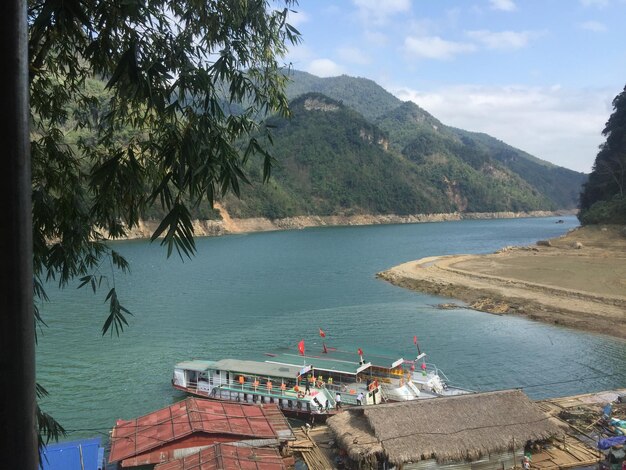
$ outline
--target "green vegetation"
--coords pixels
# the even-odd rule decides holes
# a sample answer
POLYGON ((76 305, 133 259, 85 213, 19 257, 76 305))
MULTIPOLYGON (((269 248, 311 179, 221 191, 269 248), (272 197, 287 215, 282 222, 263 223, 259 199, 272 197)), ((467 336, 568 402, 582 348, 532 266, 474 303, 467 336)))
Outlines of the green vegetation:
MULTIPOLYGON (((403 103, 377 120, 380 127, 341 102, 319 93, 307 93, 291 101, 291 119, 271 118, 266 124, 271 127, 277 164, 267 185, 262 185, 260 167, 251 167, 248 172, 253 178, 251 186, 242 188, 242 198, 227 197, 224 202, 231 215, 243 218, 261 216, 277 218, 301 215, 406 214, 452 212, 485 212, 547 210, 573 206, 582 175, 563 169, 563 173, 580 177, 568 182, 572 197, 564 204, 553 199, 497 158, 497 151, 514 150, 502 143, 494 144, 485 136, 490 147, 479 140, 447 127, 412 103, 403 103)), ((526 166, 541 174, 540 168, 548 173, 559 168, 529 157, 526 166)), ((558 187, 558 175, 554 181, 558 187)))
MULTIPOLYGON (((148 214, 161 221, 152 238, 162 237, 170 255, 175 248, 181 256, 191 256, 195 249, 191 212, 210 215, 214 199, 231 191, 238 195, 247 178, 243 167, 257 155, 262 157, 260 179, 268 179, 272 158, 256 136, 260 127, 257 116, 270 114, 287 115, 286 78, 278 61, 290 43, 299 43, 299 33, 285 21, 295 1, 273 2, 266 0, 215 0, 207 3, 190 0, 28 1, 28 45, 31 133, 34 291, 37 301, 47 300, 43 280, 58 282, 61 289, 77 279, 82 286, 107 289, 108 312, 101 333, 119 333, 127 323, 128 312, 118 298, 113 277, 102 266, 126 270, 129 264, 106 243, 108 236, 122 237, 148 214)), ((41 410, 37 415, 40 435, 57 436, 63 430, 41 410)), ((36 320, 44 324, 35 304, 36 320)), ((46 394, 44 388, 38 387, 38 397, 46 394)))
POLYGON ((580 200, 580 207, 579 218, 582 224, 597 224, 601 223, 620 224, 626 224, 626 88, 614 99, 613 106, 614 110, 603 131, 606 141, 601 146, 588 181, 585 185, 580 200))

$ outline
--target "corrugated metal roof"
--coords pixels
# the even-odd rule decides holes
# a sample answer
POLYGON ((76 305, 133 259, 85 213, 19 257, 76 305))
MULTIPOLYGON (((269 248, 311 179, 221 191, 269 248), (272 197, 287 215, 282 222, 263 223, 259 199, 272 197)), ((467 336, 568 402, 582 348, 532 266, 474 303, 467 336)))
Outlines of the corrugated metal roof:
POLYGON ((202 372, 208 369, 213 367, 216 361, 200 360, 193 360, 181 362, 175 365, 175 368, 177 368, 202 372))
POLYGON ((39 468, 43 470, 65 470, 72 469, 101 470, 104 466, 104 450, 100 445, 101 441, 100 438, 94 438, 48 445, 44 448, 39 468))
POLYGON ((249 375, 268 376, 295 379, 297 376, 302 366, 292 365, 282 365, 265 362, 233 359, 223 359, 214 363, 213 367, 220 370, 243 373, 249 375))
POLYGON ((350 375, 356 375, 360 364, 352 361, 329 358, 323 358, 306 356, 305 358, 287 353, 283 354, 277 354, 266 360, 271 363, 286 364, 296 364, 303 361, 305 359, 307 365, 312 365, 315 369, 350 375))
POLYGON ((295 379, 300 371, 301 366, 293 365, 284 365, 272 364, 267 362, 232 359, 223 359, 218 361, 196 360, 182 362, 175 365, 175 369, 182 369, 203 372, 210 369, 263 377, 268 376, 282 378, 295 379))
MULTIPOLYGON (((341 350, 328 346, 326 354, 322 352, 316 353, 309 353, 307 350, 307 355, 303 358, 297 351, 287 350, 273 351, 267 354, 268 356, 275 357, 283 356, 291 359, 282 362, 290 364, 300 364, 304 358, 307 363, 312 362, 315 360, 328 361, 332 364, 334 362, 343 362, 355 365, 354 370, 358 367, 360 360, 356 347, 351 351, 341 350)), ((394 356, 387 356, 378 354, 374 354, 370 351, 366 350, 363 356, 365 363, 369 362, 375 367, 391 368, 392 364, 402 359, 402 358, 394 356)))
POLYGON ((289 440, 295 438, 289 424, 277 405, 267 404, 260 406, 191 398, 182 401, 138 418, 129 421, 119 420, 112 433, 111 440, 110 462, 120 461, 146 452, 196 433, 230 436, 234 440, 251 439, 272 439, 289 440))
POLYGON ((248 447, 229 444, 219 444, 209 447, 199 452, 180 459, 173 460, 169 462, 157 465, 154 470, 285 470, 287 467, 284 462, 277 449, 271 448, 248 447))

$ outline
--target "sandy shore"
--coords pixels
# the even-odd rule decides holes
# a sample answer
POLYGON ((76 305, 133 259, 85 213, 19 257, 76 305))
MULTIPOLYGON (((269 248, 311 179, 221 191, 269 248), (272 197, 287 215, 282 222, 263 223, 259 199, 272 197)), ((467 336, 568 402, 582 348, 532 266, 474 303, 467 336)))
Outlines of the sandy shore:
POLYGON ((399 265, 377 275, 395 285, 419 291, 462 300, 475 309, 491 313, 524 315, 532 319, 610 335, 626 339, 626 227, 607 226, 578 228, 559 238, 541 242, 531 247, 508 247, 488 255, 460 255, 425 258, 399 265))

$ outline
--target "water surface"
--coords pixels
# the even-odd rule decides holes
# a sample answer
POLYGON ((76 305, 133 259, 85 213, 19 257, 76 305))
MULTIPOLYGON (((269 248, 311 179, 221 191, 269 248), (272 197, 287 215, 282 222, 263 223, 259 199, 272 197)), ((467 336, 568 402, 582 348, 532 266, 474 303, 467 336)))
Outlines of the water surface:
MULTIPOLYGON (((115 283, 122 303, 133 312, 128 329, 119 337, 101 336, 100 330, 109 306, 103 303, 106 289, 94 296, 90 290, 70 288, 60 292, 50 287, 51 302, 41 308, 48 326, 40 335, 37 351, 37 378, 51 393, 43 407, 61 421, 74 438, 109 432, 117 418, 133 418, 167 405, 183 397, 169 386, 174 363, 193 358, 263 358, 263 352, 286 347, 294 348, 304 338, 308 352, 320 352, 319 328, 325 329, 327 344, 347 350, 381 353, 408 358, 414 356, 413 335, 417 335, 429 361, 440 367, 454 384, 478 390, 521 388, 535 399, 626 387, 626 344, 621 340, 531 321, 522 318, 492 315, 465 309, 443 311, 434 307, 437 303, 455 301, 404 290, 377 279, 374 274, 392 266, 421 257, 459 253, 489 253, 507 245, 524 245, 563 234, 578 224, 574 217, 567 217, 564 224, 556 224, 556 218, 538 218, 311 229, 197 239, 198 254, 191 260, 167 259, 163 248, 145 241, 118 242, 114 246, 131 262, 132 272, 128 275, 115 274, 115 283)), ((101 271, 110 276, 109 267, 101 271)))

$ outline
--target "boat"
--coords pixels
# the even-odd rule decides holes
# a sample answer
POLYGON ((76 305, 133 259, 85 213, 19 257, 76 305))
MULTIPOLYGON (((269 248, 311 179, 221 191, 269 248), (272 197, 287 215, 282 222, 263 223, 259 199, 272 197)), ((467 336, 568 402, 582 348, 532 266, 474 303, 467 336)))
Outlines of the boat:
MULTIPOLYGON (((437 366, 425 361, 426 355, 420 351, 414 360, 406 360, 401 357, 392 358, 385 356, 369 355, 366 362, 360 348, 356 349, 357 353, 343 351, 324 345, 320 354, 305 356, 305 361, 326 383, 326 388, 339 392, 348 392, 348 397, 344 401, 349 404, 356 404, 356 397, 360 392, 366 396, 362 404, 375 404, 383 402, 394 402, 472 393, 469 390, 449 385, 449 380, 437 366)), ((283 365, 294 365, 302 361, 302 356, 289 351, 265 353, 270 357, 267 362, 283 365)))
POLYGON ((382 356, 370 356, 370 360, 365 361, 359 348, 358 360, 351 354, 324 346, 324 352, 319 355, 307 355, 290 352, 267 353, 268 359, 261 361, 226 359, 216 361, 196 360, 181 362, 175 365, 172 381, 173 387, 192 395, 212 399, 260 405, 274 402, 288 416, 316 421, 322 421, 341 410, 341 407, 374 405, 387 402, 395 402, 461 394, 470 391, 448 385, 447 377, 437 368, 424 362, 425 354, 420 353, 415 360, 393 359, 382 356), (421 360, 419 370, 414 366, 421 360))
POLYGON ((308 365, 276 364, 268 362, 233 359, 223 359, 218 361, 196 360, 181 362, 175 365, 172 383, 174 388, 195 396, 218 400, 229 401, 258 405, 269 403, 276 403, 286 416, 317 421, 324 421, 326 417, 336 413, 338 408, 336 395, 323 385, 309 382, 307 375, 311 369, 308 365))

